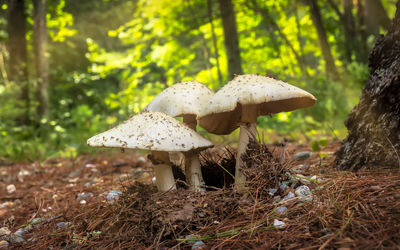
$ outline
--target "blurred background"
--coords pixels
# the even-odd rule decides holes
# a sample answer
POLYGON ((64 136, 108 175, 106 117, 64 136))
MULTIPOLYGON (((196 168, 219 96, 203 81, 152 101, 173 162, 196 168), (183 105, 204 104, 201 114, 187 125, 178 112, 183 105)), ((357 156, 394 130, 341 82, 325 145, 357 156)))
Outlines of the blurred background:
MULTIPOLYGON (((311 108, 259 118, 259 127, 268 143, 285 138, 297 141, 322 141, 326 138, 343 138, 347 133, 344 122, 351 109, 358 101, 363 85, 368 77, 368 55, 380 34, 384 34, 394 15, 396 0, 213 0, 7 0, 0 0, 0 160, 28 161, 46 159, 53 157, 73 157, 91 150, 86 144, 86 139, 115 125, 138 112, 156 95, 166 87, 180 81, 195 80, 206 84, 215 92, 229 81, 233 74, 250 73, 266 74, 288 82, 306 90, 318 98, 316 105, 311 108)), ((211 136, 203 131, 205 136, 224 144, 230 137, 211 136)))

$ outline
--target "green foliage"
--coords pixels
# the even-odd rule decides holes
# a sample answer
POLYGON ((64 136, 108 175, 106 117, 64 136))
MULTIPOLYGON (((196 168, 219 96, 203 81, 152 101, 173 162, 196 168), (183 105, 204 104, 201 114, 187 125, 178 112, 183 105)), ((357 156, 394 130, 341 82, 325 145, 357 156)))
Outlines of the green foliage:
MULTIPOLYGON (((8 5, 2 4, 0 10, 0 70, 2 74, 0 82, 0 156, 17 160, 34 160, 55 156, 72 157, 90 150, 85 144, 86 139, 113 126, 141 110, 151 99, 165 88, 179 81, 196 80, 204 83, 216 91, 227 82, 227 59, 225 51, 223 26, 219 16, 218 1, 211 1, 214 30, 218 52, 216 57, 207 10, 207 1, 201 0, 160 0, 156 1, 138 0, 95 0, 77 1, 56 0, 48 1, 47 26, 49 34, 48 52, 50 63, 50 94, 51 112, 49 118, 38 121, 35 117, 36 102, 32 101, 29 112, 34 123, 29 126, 18 125, 17 117, 24 111, 18 103, 20 94, 18 83, 10 83, 4 76, 5 69, 1 67, 2 61, 7 62, 6 45, 7 37, 5 15, 8 5), (218 77, 217 58, 222 74, 222 83, 218 77)), ((313 150, 318 151, 326 145, 326 140, 318 136, 323 135, 342 138, 347 134, 343 123, 351 109, 358 101, 362 87, 368 76, 367 62, 346 61, 344 32, 339 17, 324 1, 320 2, 323 21, 341 79, 335 82, 325 75, 325 67, 316 32, 307 7, 300 1, 256 1, 263 10, 268 10, 271 20, 267 20, 260 14, 249 8, 249 1, 236 0, 235 7, 242 66, 245 73, 268 73, 310 92, 318 99, 316 105, 310 108, 259 118, 259 127, 267 132, 274 132, 294 139, 305 138, 313 141, 313 150), (296 58, 293 49, 301 59, 296 58), (270 21, 277 24, 278 30, 270 21)), ((28 1, 28 27, 29 57, 33 58, 32 23, 32 3, 28 1)), ((390 16, 394 14, 394 4, 388 0, 382 1, 390 16)), ((34 66, 30 64, 30 88, 35 87, 34 66)))

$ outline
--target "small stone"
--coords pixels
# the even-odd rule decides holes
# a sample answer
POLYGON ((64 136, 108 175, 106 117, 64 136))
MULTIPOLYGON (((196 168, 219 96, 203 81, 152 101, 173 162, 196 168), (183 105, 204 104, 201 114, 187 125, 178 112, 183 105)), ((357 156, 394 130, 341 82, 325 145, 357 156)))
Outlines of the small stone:
POLYGON ((27 230, 23 228, 20 228, 13 234, 21 237, 27 232, 27 230))
POLYGON ((126 174, 122 174, 118 177, 119 181, 123 181, 128 180, 131 176, 129 174, 125 173, 126 174))
POLYGON ((78 177, 81 173, 82 170, 80 169, 76 169, 78 170, 71 171, 68 175, 69 178, 74 178, 78 177))
POLYGON ((89 163, 84 166, 87 168, 95 168, 96 166, 96 165, 89 163))
POLYGON ((31 223, 32 225, 40 223, 40 222, 44 220, 41 218, 35 218, 31 221, 30 225, 31 223))
POLYGON ((119 198, 119 196, 123 193, 117 190, 111 190, 107 195, 106 199, 107 201, 111 201, 112 203, 119 198))
POLYGON ((12 234, 10 238, 10 242, 13 243, 21 243, 25 241, 26 240, 22 237, 18 235, 14 234, 12 234))
POLYGON ((77 178, 68 179, 68 182, 72 183, 76 183, 79 179, 79 177, 75 177, 77 178))
POLYGON ((274 220, 273 224, 276 228, 281 229, 282 229, 286 227, 286 224, 282 221, 275 219, 274 220))
POLYGON ((290 199, 296 196, 295 195, 293 192, 289 192, 283 199, 284 200, 290 199))
POLYGON ((80 203, 81 204, 83 205, 87 203, 86 200, 81 200, 80 203))
POLYGON ((305 185, 300 185, 302 186, 297 187, 295 191, 295 195, 298 196, 302 197, 306 196, 311 195, 311 192, 309 187, 305 185))
POLYGON ((90 193, 81 192, 83 193, 79 193, 77 196, 77 200, 80 201, 84 200, 88 198, 92 198, 93 197, 93 193, 89 192, 90 193))
POLYGON ((283 191, 284 191, 288 188, 289 182, 281 182, 283 183, 279 184, 280 189, 283 191))
POLYGON ((196 241, 193 245, 191 249, 193 250, 196 249, 202 249, 206 248, 206 246, 204 242, 200 240, 201 241, 196 241))
POLYGON ((16 188, 14 184, 11 184, 6 187, 8 195, 9 194, 10 194, 16 191, 16 188))
POLYGON ((285 213, 287 211, 287 207, 283 206, 279 207, 275 210, 276 213, 281 214, 285 213))
POLYGON ((32 173, 28 172, 30 171, 24 170, 23 169, 18 172, 18 176, 22 177, 27 176, 28 176, 32 173))
POLYGON ((8 242, 4 240, 0 240, 0 249, 5 248, 6 248, 10 245, 9 244, 8 242))
POLYGON ((149 173, 148 172, 143 170, 139 168, 133 175, 132 178, 134 179, 145 178, 149 176, 149 173))
POLYGON ((298 165, 293 168, 292 167, 292 171, 294 171, 296 173, 302 173, 307 170, 309 170, 307 169, 311 166, 308 164, 300 164, 302 165, 298 165))
POLYGON ((301 152, 297 153, 294 155, 293 155, 292 159, 295 160, 299 161, 308 159, 309 158, 312 156, 312 152, 304 151, 306 152, 301 152))
POLYGON ((71 225, 73 223, 69 222, 60 222, 56 223, 56 226, 60 228, 65 228, 71 225))
POLYGON ((269 193, 268 194, 272 196, 278 191, 276 188, 269 188, 269 193))
POLYGON ((2 239, 2 238, 11 234, 11 232, 7 227, 4 227, 0 228, 0 239, 2 239))
POLYGON ((145 157, 141 156, 138 158, 137 165, 140 166, 146 163, 147 161, 145 157))

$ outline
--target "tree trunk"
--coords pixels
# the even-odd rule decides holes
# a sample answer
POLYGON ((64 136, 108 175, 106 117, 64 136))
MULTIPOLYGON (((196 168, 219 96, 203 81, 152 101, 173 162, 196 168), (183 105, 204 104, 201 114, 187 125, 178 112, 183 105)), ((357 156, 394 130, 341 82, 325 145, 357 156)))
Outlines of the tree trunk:
POLYGON ((34 26, 33 24, 34 32, 34 44, 35 66, 37 82, 36 87, 35 93, 37 100, 39 104, 37 108, 37 114, 39 118, 43 118, 48 116, 49 103, 48 96, 48 62, 46 53, 47 49, 47 40, 46 17, 46 0, 33 0, 34 10, 34 26))
POLYGON ((214 56, 216 59, 216 64, 218 76, 219 85, 221 88, 222 84, 222 76, 220 68, 219 57, 219 55, 217 43, 217 39, 215 34, 215 30, 213 22, 212 5, 212 4, 211 0, 207 0, 207 11, 209 22, 211 26, 211 30, 213 43, 214 52, 214 56))
POLYGON ((367 83, 364 88, 358 105, 353 109, 345 123, 349 131, 349 135, 344 141, 342 147, 337 151, 336 155, 335 164, 337 168, 347 170, 355 170, 384 167, 400 168, 400 55, 400 1, 398 1, 396 15, 385 37, 380 37, 377 42, 369 58, 369 65, 371 72, 367 83))
POLYGON ((380 0, 364 0, 365 2, 365 8, 366 26, 367 30, 370 35, 372 34, 376 36, 379 35, 379 27, 381 27, 385 29, 387 29, 390 23, 390 20, 380 0))
POLYGON ((241 60, 240 53, 238 37, 237 31, 235 14, 233 5, 232 0, 219 0, 220 13, 221 15, 224 32, 224 39, 228 62, 229 79, 233 78, 235 74, 242 74, 241 60))
POLYGON ((306 1, 310 8, 310 12, 312 20, 317 31, 319 41, 324 60, 325 60, 325 69, 326 73, 334 79, 337 80, 339 77, 337 69, 335 65, 330 46, 327 40, 325 29, 323 26, 322 18, 320 12, 320 10, 318 6, 317 0, 308 0, 306 1))
POLYGON ((343 0, 343 7, 344 11, 343 18, 344 33, 345 37, 345 42, 346 58, 348 62, 352 61, 354 55, 356 60, 359 61, 361 60, 359 50, 359 48, 357 36, 355 22, 353 14, 353 10, 354 6, 353 4, 353 0, 343 0))
POLYGON ((366 31, 365 18, 366 20, 365 14, 364 5, 362 0, 358 0, 357 3, 357 15, 358 27, 357 29, 358 35, 360 39, 360 60, 363 61, 367 61, 368 59, 369 49, 367 44, 368 36, 366 31))
POLYGON ((8 37, 9 65, 9 79, 17 84, 21 85, 20 105, 17 105, 24 111, 18 119, 20 123, 25 125, 29 123, 29 108, 30 104, 29 97, 28 69, 27 68, 27 43, 25 35, 26 35, 26 22, 25 5, 24 0, 8 0, 8 6, 7 19, 8 27, 7 25, 8 37))
MULTIPOLYGON (((345 39, 344 44, 345 52, 345 56, 346 62, 353 62, 353 55, 356 61, 360 62, 364 62, 367 60, 363 56, 363 51, 359 37, 357 32, 356 25, 355 16, 354 18, 353 11, 354 7, 353 0, 342 0, 343 10, 343 14, 339 9, 339 8, 333 0, 328 0, 328 2, 338 16, 343 26, 344 33, 345 39)), ((357 1, 358 4, 361 1, 357 1)))

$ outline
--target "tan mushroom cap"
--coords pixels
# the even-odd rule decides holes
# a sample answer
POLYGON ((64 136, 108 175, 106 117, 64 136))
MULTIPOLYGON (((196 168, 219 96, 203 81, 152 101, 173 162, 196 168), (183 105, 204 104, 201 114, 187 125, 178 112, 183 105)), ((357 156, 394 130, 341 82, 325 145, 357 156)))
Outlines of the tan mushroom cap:
POLYGON ((255 121, 258 116, 268 115, 276 113, 290 111, 311 106, 316 102, 316 98, 309 93, 299 88, 279 80, 259 75, 247 74, 249 75, 241 75, 236 77, 222 88, 212 97, 211 97, 198 117, 200 126, 204 128, 209 132, 217 134, 228 134, 239 127, 239 123, 241 122, 242 110, 243 107, 251 111, 249 113, 255 121))
POLYGON ((142 111, 154 111, 161 112, 173 117, 183 116, 188 115, 192 115, 194 119, 199 114, 203 107, 207 102, 215 93, 205 85, 201 83, 193 81, 187 81, 183 82, 177 83, 165 89, 152 100, 142 111))
POLYGON ((181 151, 185 152, 193 149, 213 147, 213 143, 199 135, 197 133, 175 119, 160 112, 142 112, 130 118, 121 124, 109 130, 94 136, 87 140, 87 145, 94 147, 114 147, 123 148, 142 149, 154 151, 181 151))

